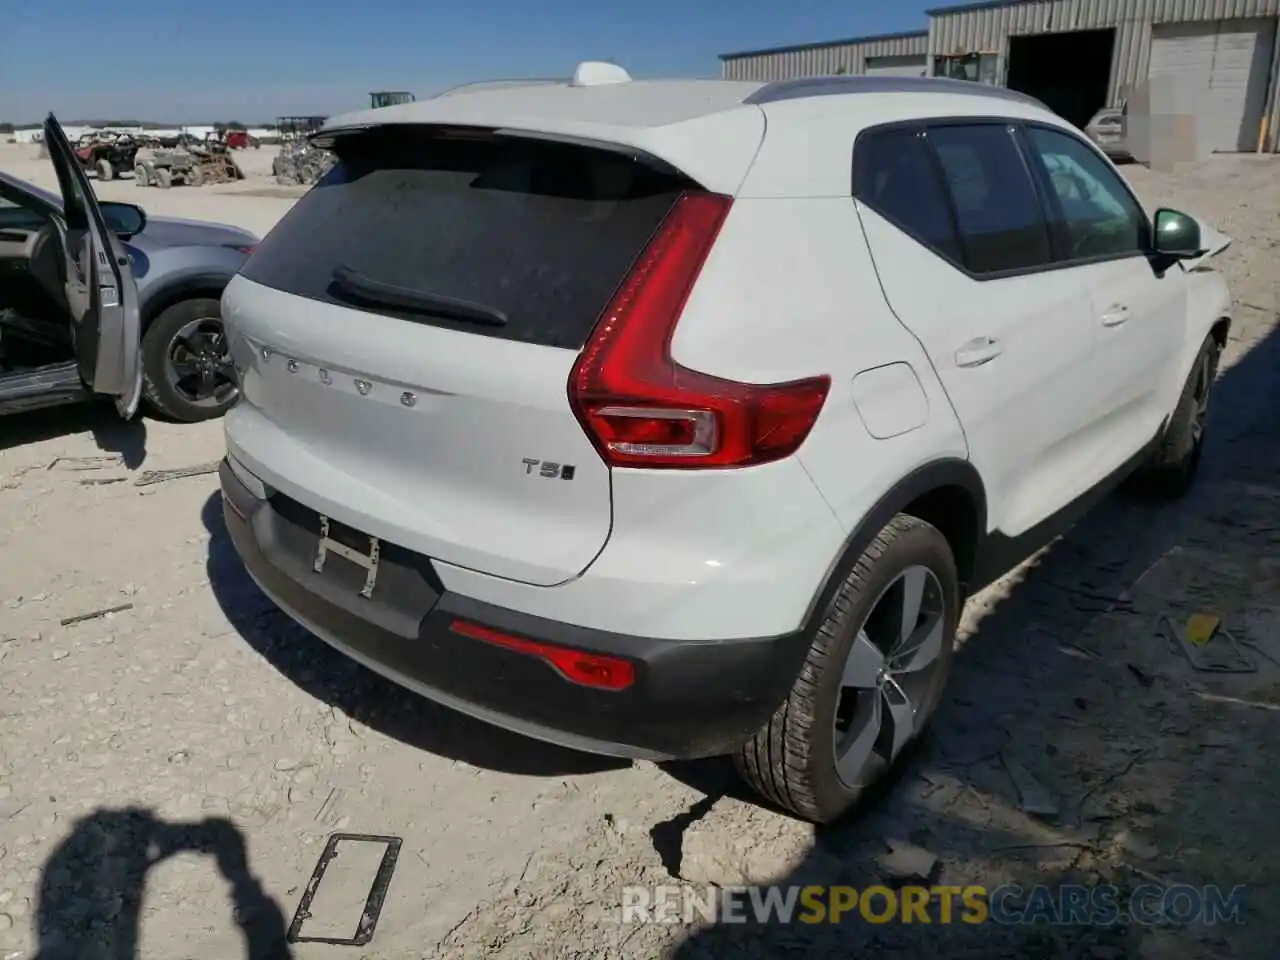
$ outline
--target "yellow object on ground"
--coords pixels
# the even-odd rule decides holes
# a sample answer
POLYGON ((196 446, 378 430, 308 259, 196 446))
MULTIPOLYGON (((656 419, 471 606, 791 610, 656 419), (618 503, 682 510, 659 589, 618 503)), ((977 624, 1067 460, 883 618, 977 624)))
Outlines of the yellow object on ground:
POLYGON ((1195 614, 1188 618, 1186 628, 1188 641, 1197 646, 1204 646, 1211 640, 1221 622, 1221 618, 1211 614, 1195 614))

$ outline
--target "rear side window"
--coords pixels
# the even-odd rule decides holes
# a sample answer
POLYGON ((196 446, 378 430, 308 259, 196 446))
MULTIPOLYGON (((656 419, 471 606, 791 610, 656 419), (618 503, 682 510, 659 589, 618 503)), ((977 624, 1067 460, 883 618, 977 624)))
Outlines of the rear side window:
POLYGON ((1032 180, 1011 132, 1001 124, 939 125, 927 133, 941 165, 954 208, 967 268, 977 275, 1032 268, 1048 264, 1052 259, 1048 226, 1032 180))
POLYGON ((608 302, 681 192, 693 185, 678 173, 603 149, 463 130, 446 131, 421 127, 385 127, 337 141, 338 163, 266 237, 242 271, 248 279, 290 294, 423 323, 542 345, 576 349, 583 345, 608 302))
POLYGON ((864 134, 857 142, 854 160, 854 196, 858 200, 937 253, 957 263, 961 260, 960 249, 947 198, 921 133, 911 129, 890 129, 864 134))

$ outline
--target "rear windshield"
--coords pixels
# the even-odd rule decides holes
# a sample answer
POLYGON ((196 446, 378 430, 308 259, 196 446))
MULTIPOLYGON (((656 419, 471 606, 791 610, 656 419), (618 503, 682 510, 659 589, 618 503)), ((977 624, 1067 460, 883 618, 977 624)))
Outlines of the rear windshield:
POLYGON ((248 279, 287 293, 416 322, 543 345, 578 349, 681 191, 692 185, 678 174, 606 149, 532 139, 418 127, 387 127, 338 140, 338 163, 266 237, 242 271, 248 279))

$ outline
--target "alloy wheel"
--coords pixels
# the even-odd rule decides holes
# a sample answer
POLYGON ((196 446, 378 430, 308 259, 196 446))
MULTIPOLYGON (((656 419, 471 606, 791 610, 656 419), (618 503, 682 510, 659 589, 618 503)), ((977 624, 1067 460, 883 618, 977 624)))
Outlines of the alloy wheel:
POLYGON ((843 668, 835 718, 835 761, 839 779, 849 790, 867 786, 892 762, 923 727, 936 697, 935 682, 946 636, 945 596, 937 576, 927 567, 916 565, 904 569, 879 595, 857 632, 843 668))
POLYGON ((1213 356, 1206 352, 1199 362, 1196 383, 1194 390, 1191 437, 1192 450, 1200 444, 1207 428, 1210 396, 1214 373, 1213 356))
POLYGON ((239 387, 228 349, 222 320, 214 318, 199 318, 184 324, 171 340, 166 355, 166 372, 170 385, 189 402, 199 407, 222 406, 234 399, 239 387))

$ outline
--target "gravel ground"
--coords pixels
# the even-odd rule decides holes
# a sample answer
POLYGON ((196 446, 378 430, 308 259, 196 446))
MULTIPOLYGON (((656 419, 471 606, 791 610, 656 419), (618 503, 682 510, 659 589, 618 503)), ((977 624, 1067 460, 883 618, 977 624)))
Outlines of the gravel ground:
MULTIPOLYGON (((1278 846, 1280 663, 1280 501, 1277 405, 1280 164, 1270 158, 1222 157, 1172 176, 1126 167, 1143 198, 1196 212, 1236 239, 1221 262, 1233 285, 1238 316, 1220 376, 1204 473, 1192 497, 1159 509, 1114 498, 1043 554, 970 603, 949 692, 929 739, 887 792, 850 824, 818 831, 756 805, 720 762, 659 766, 598 760, 506 734, 419 700, 342 659, 273 609, 246 579, 223 533, 215 477, 145 474, 216 461, 223 445, 218 424, 178 427, 148 419, 125 427, 97 408, 6 418, 0 432, 0 899, 0 958, 378 958, 846 957, 858 955, 953 958, 1246 958, 1270 956, 1280 930, 1278 846), (1248 887, 1244 924, 1161 929, 936 925, 620 925, 617 907, 626 884, 876 883, 886 838, 905 839, 937 856, 936 883, 1111 883, 1128 888, 1147 879, 1248 887), (285 948, 282 937, 327 836, 336 830, 402 837, 404 842, 374 939, 361 952, 308 943, 285 948), (1198 673, 1159 635, 1159 617, 1215 610, 1249 647, 1257 672, 1240 675, 1198 673), (1026 770, 1051 796, 1057 817, 1023 813, 1011 771, 1026 770), (129 609, 67 625, 61 620, 127 603, 129 609)), ((264 231, 289 206, 287 198, 254 196, 262 184, 168 192, 104 184, 104 194, 141 200, 156 213, 218 217, 264 231)), ((363 886, 341 875, 332 886, 348 903, 315 909, 311 923, 354 923, 363 886)), ((3 154, 0 164, 29 177, 30 158, 3 154)))

